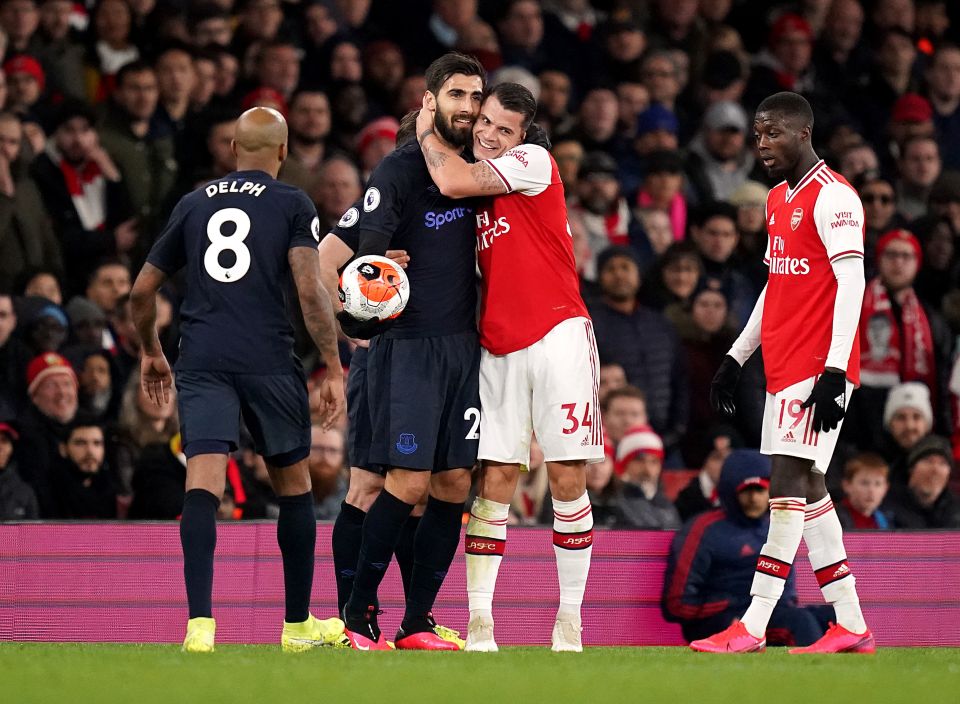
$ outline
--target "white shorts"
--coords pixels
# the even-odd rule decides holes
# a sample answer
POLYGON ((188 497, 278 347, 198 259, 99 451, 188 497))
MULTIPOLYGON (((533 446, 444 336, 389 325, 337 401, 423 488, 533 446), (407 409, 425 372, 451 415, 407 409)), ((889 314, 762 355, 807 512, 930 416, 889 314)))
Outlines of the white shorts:
MULTIPOLYGON (((813 469, 822 474, 826 473, 835 449, 842 424, 828 432, 816 433, 812 430, 812 419, 814 407, 804 409, 800 407, 810 395, 817 377, 812 377, 795 384, 775 394, 766 393, 760 452, 767 455, 783 455, 813 460, 813 469)), ((854 386, 848 379, 846 385, 846 404, 848 409, 854 386)))
POLYGON ((599 359, 591 321, 583 316, 562 321, 541 339, 526 348, 504 355, 495 355, 484 349, 481 354, 480 375, 481 424, 478 455, 481 460, 525 465, 529 463, 531 434, 535 432, 546 461, 567 461, 576 460, 601 461, 604 456, 602 424, 598 400, 599 359))

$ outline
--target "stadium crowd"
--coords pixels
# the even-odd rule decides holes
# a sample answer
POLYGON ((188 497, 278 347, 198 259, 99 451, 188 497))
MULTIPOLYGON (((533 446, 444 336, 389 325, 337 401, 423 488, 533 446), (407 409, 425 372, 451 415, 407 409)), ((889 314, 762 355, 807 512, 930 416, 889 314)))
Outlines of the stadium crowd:
MULTIPOLYGON (((781 89, 802 92, 814 106, 817 152, 857 188, 865 207, 867 288, 861 320, 863 386, 854 395, 828 481, 847 528, 960 528, 955 465, 960 458, 960 72, 960 9, 945 0, 483 0, 208 0, 0 0, 0 519, 177 518, 182 508, 185 472, 175 406, 152 406, 139 385, 138 343, 128 304, 131 281, 176 201, 188 191, 234 170, 230 145, 234 121, 244 108, 269 105, 287 116, 290 153, 279 178, 304 189, 316 204, 322 228, 332 226, 361 194, 365 177, 394 146, 401 117, 422 104, 425 65, 451 48, 478 56, 494 82, 520 82, 533 92, 564 183, 576 259, 597 336, 607 459, 588 468, 588 487, 598 526, 677 530, 688 518, 723 505, 720 472, 731 451, 758 446, 764 398, 763 359, 757 353, 743 371, 736 422, 723 422, 709 406, 706 389, 765 283, 767 180, 753 149, 752 112, 762 98, 781 89), (682 491, 665 490, 664 475, 695 469, 682 491)), ((224 520, 273 517, 278 510, 262 460, 245 440, 230 461, 227 494, 218 512, 224 520)), ((310 464, 318 519, 333 519, 347 488, 343 429, 313 428, 310 464)), ((534 451, 510 517, 523 525, 551 520, 545 467, 534 451)), ((177 358, 177 281, 163 291, 158 317, 165 354, 177 358)), ((314 381, 324 373, 301 324, 297 348, 314 381)), ((342 360, 350 360, 350 342, 342 340, 342 360)))

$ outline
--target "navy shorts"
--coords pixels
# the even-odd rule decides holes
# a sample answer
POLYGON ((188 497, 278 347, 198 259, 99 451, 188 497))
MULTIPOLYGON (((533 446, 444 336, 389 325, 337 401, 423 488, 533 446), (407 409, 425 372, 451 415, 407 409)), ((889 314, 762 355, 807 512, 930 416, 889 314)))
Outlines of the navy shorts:
POLYGON ((241 419, 254 440, 255 449, 272 465, 280 467, 291 465, 309 456, 311 440, 311 423, 305 376, 300 367, 294 367, 291 372, 265 375, 193 370, 178 371, 175 379, 184 452, 191 457, 191 447, 209 447, 218 443, 226 443, 232 452, 238 447, 241 419))
POLYGON ((367 470, 381 475, 385 475, 385 467, 370 462, 369 457, 372 438, 372 427, 367 394, 367 370, 368 348, 357 346, 351 359, 346 390, 348 420, 347 443, 347 450, 350 466, 367 470))
POLYGON ((438 337, 408 339, 374 338, 369 348, 367 378, 371 421, 373 431, 369 457, 372 462, 390 467, 437 472, 457 468, 472 468, 477 458, 480 420, 479 381, 480 348, 478 336, 475 331, 438 337))

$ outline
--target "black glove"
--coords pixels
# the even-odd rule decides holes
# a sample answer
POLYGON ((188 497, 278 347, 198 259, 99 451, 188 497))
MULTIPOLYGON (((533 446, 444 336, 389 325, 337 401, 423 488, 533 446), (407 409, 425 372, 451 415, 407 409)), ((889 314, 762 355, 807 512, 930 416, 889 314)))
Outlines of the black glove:
POLYGON ((805 409, 813 406, 812 428, 815 433, 826 432, 838 427, 845 414, 846 400, 846 379, 845 372, 825 371, 817 380, 808 399, 802 404, 801 408, 805 409))
POLYGON ((352 338, 368 340, 388 330, 394 324, 395 319, 381 320, 377 318, 373 318, 365 321, 358 320, 345 311, 341 311, 335 315, 345 336, 352 338))
POLYGON ((711 383, 709 398, 711 406, 715 412, 726 418, 732 418, 736 415, 735 394, 741 371, 741 367, 733 357, 726 354, 711 383))

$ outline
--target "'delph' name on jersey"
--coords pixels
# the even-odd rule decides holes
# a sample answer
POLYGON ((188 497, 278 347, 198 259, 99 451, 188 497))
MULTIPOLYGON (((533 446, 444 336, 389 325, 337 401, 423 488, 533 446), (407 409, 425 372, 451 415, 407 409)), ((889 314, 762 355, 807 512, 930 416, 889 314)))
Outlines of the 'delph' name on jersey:
POLYGON ((506 217, 502 216, 495 220, 491 221, 488 210, 480 211, 476 216, 477 226, 476 230, 478 250, 483 250, 491 246, 496 238, 510 232, 511 227, 506 217))
POLYGON ((805 275, 810 273, 809 258, 802 258, 774 256, 770 258, 769 273, 773 274, 792 275, 805 275))
POLYGON ((245 181, 241 183, 237 181, 221 181, 219 182, 210 184, 205 187, 205 191, 208 197, 212 197, 219 194, 234 193, 245 193, 257 197, 266 190, 265 185, 249 181, 245 181))

